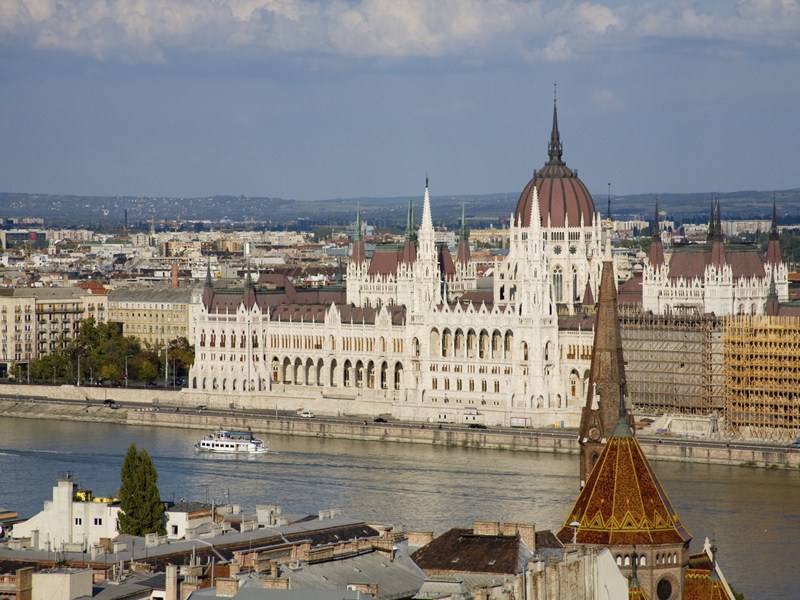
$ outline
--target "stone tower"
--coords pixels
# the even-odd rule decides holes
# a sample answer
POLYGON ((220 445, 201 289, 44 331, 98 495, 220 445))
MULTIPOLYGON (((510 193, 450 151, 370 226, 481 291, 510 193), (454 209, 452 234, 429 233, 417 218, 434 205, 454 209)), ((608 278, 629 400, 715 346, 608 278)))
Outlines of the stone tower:
POLYGON ((617 308, 617 296, 613 265, 609 259, 603 263, 599 293, 599 301, 597 306, 593 349, 589 385, 587 391, 586 403, 582 410, 579 432, 580 456, 580 485, 582 489, 596 461, 619 419, 623 413, 627 422, 633 427, 632 417, 625 404, 625 377, 623 353, 617 308))

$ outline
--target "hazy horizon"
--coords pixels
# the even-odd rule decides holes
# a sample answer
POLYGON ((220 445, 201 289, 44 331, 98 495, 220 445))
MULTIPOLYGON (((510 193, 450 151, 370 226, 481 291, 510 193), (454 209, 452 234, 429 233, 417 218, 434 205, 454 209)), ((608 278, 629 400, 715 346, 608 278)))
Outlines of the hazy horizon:
POLYGON ((161 197, 202 197, 222 194, 310 199, 411 196, 419 195, 427 172, 435 195, 517 193, 544 162, 551 122, 553 82, 558 81, 559 119, 565 158, 597 196, 604 196, 609 180, 616 195, 800 188, 796 167, 800 153, 796 105, 800 92, 800 6, 796 0, 636 2, 527 2, 515 0, 344 0, 336 3, 311 0, 195 0, 59 3, 54 0, 6 0, 0 3, 0 137, 0 188, 24 193, 161 197))

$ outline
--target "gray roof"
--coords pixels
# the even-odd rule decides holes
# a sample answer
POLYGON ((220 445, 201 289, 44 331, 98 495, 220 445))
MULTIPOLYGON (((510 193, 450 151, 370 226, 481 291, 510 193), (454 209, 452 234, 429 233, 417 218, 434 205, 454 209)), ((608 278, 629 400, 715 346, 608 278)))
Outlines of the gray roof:
POLYGON ((149 288, 145 289, 135 288, 121 288, 113 290, 109 293, 109 302, 141 302, 164 303, 190 303, 193 289, 187 286, 182 288, 149 288))
POLYGON ((303 564, 299 569, 286 571, 292 588, 315 589, 346 589, 348 584, 366 583, 377 584, 379 588, 379 599, 388 600, 411 597, 417 592, 425 579, 425 575, 409 557, 401 544, 393 561, 383 552, 375 551, 349 558, 312 564, 303 564))
MULTIPOLYGON (((241 588, 232 600, 362 600, 370 600, 372 596, 355 591, 347 590, 311 590, 307 589, 297 590, 272 590, 251 586, 241 588)), ((193 592, 189 597, 189 600, 222 600, 228 597, 217 596, 214 589, 207 588, 193 592)))
POLYGON ((84 289, 75 287, 50 287, 42 288, 20 287, 13 289, 13 296, 23 298, 35 298, 39 300, 79 299, 83 296, 90 295, 90 292, 84 289))
MULTIPOLYGON (((319 531, 338 527, 359 526, 366 526, 363 521, 341 516, 330 519, 320 520, 316 518, 279 527, 268 527, 246 532, 232 531, 223 535, 201 540, 180 540, 145 549, 145 539, 137 536, 134 543, 135 557, 140 560, 146 555, 151 559, 181 553, 190 553, 193 548, 201 552, 207 551, 210 544, 216 546, 226 546, 238 543, 253 544, 254 547, 275 536, 308 533, 310 536, 319 531)), ((0 545, 0 559, 13 560, 47 560, 51 558, 46 550, 13 550, 0 545)), ((116 554, 108 553, 109 560, 130 561, 130 543, 129 548, 116 554)), ((83 553, 64 552, 65 560, 86 560, 83 553)), ((116 540, 130 542, 131 536, 119 535, 116 540)))

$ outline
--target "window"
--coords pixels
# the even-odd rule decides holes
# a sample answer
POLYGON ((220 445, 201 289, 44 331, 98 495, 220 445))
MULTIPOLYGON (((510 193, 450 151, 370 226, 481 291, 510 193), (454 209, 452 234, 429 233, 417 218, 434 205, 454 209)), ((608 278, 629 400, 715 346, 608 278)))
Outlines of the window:
POLYGON ((100 526, 104 523, 103 522, 102 518, 96 517, 95 516, 93 523, 94 521, 94 525, 99 526, 100 526))
POLYGON ((178 533, 178 526, 176 525, 172 525, 171 528, 171 534, 173 535, 177 535, 178 533))
POLYGON ((82 518, 78 517, 77 517, 73 520, 75 521, 75 525, 78 526, 82 525, 82 518))

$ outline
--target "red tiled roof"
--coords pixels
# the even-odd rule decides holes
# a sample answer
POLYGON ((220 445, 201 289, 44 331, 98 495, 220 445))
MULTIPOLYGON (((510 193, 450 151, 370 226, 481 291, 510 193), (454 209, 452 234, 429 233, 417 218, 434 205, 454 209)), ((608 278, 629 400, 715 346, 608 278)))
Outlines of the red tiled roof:
POLYGON ((669 277, 674 279, 681 278, 687 279, 698 278, 703 279, 705 268, 708 264, 727 264, 731 267, 734 278, 749 277, 765 277, 763 256, 756 250, 726 250, 720 242, 714 242, 712 249, 676 251, 670 256, 669 271, 669 277))
POLYGON ((399 253, 394 250, 376 250, 373 254, 372 258, 369 264, 368 274, 373 275, 393 275, 397 273, 399 258, 399 253))
POLYGON ((612 435, 603 449, 584 487, 558 535, 561 542, 570 543, 573 538, 573 530, 569 524, 575 521, 580 523, 576 537, 578 543, 606 545, 653 545, 690 542, 691 537, 682 524, 645 456, 635 436, 612 435))
POLYGON ((438 260, 440 272, 444 275, 445 279, 452 279, 455 273, 455 266, 451 254, 446 246, 442 245, 439 250, 438 260))
POLYGON ((720 580, 712 577, 709 569, 702 569, 688 568, 684 575, 684 589, 683 600, 736 600, 728 595, 724 586, 720 580))
POLYGON ((595 208, 591 195, 583 182, 568 169, 550 176, 544 168, 536 177, 530 180, 523 190, 518 200, 515 213, 515 219, 521 219, 522 225, 526 227, 530 225, 531 203, 534 186, 538 191, 541 226, 547 226, 549 216, 551 227, 580 227, 580 219, 582 214, 584 226, 590 226, 593 222, 595 208))
POLYGON ((619 285, 618 290, 617 299, 618 305, 638 305, 642 304, 643 293, 642 288, 643 277, 641 273, 637 273, 631 277, 631 278, 619 285))

